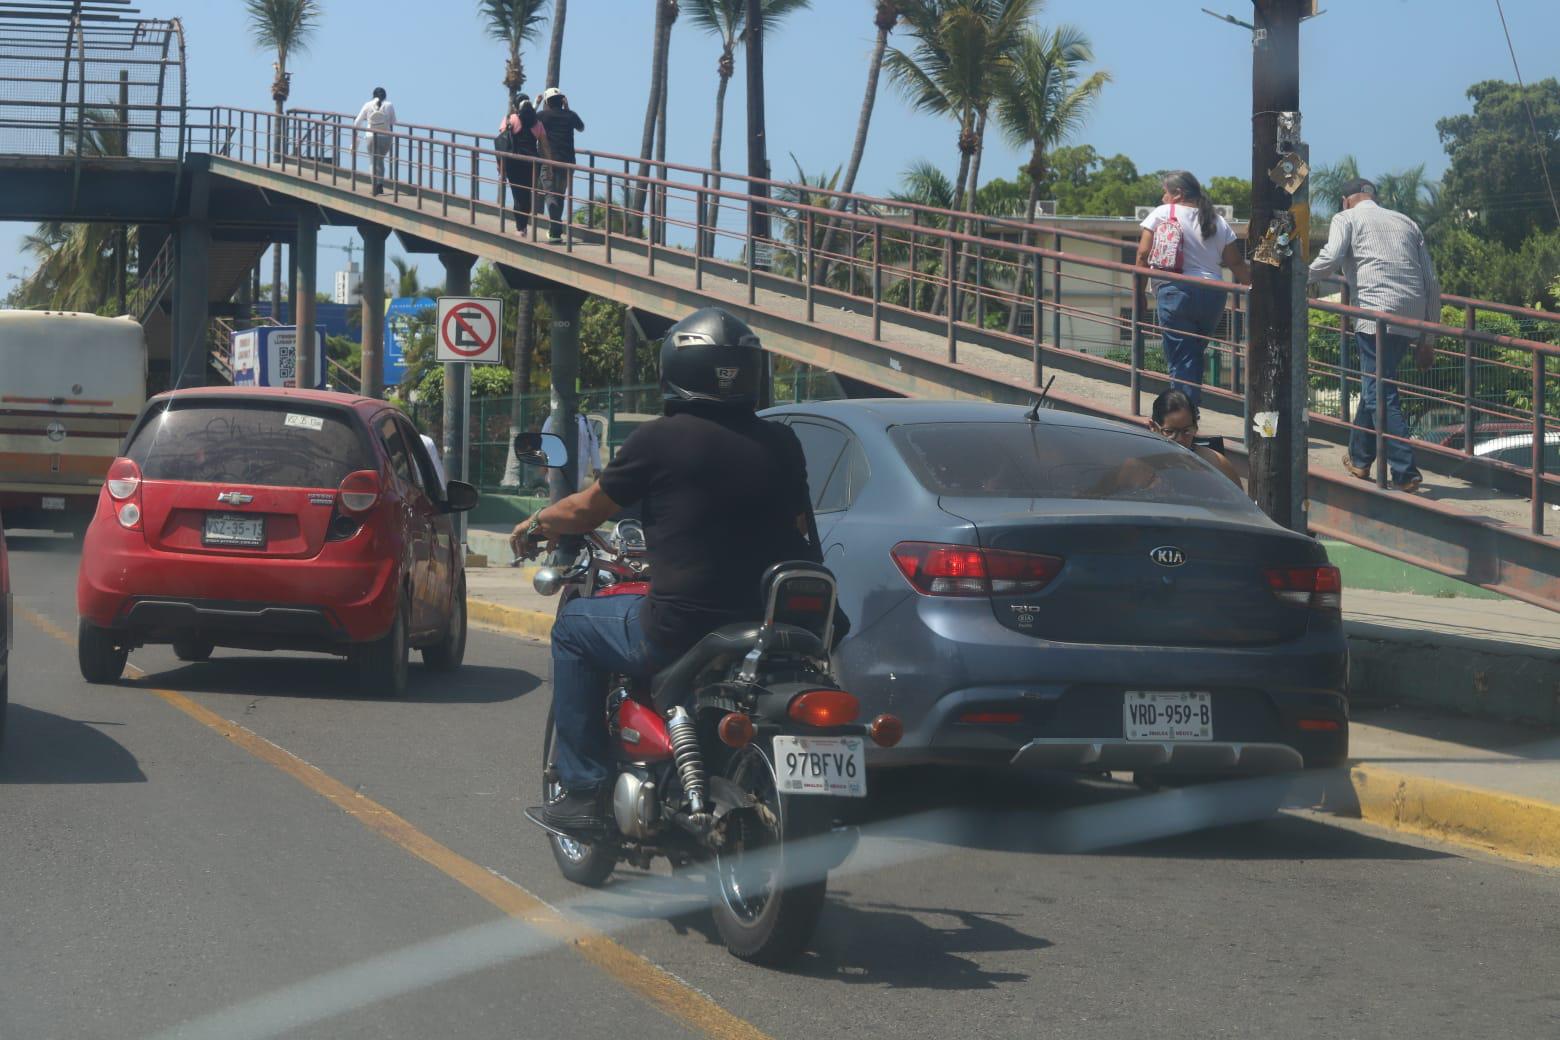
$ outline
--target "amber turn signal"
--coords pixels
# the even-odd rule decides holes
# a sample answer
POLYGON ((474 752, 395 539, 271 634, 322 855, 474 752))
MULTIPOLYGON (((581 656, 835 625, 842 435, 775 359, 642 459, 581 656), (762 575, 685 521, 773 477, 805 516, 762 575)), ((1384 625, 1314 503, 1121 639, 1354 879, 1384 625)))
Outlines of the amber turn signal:
POLYGON ((753 741, 756 731, 751 718, 745 714, 733 712, 724 716, 718 726, 718 735, 722 742, 735 749, 744 748, 753 741))
POLYGON ((904 732, 903 722, 897 717, 890 714, 881 714, 872 720, 868 728, 869 735, 873 742, 882 747, 894 747, 902 740, 904 732))

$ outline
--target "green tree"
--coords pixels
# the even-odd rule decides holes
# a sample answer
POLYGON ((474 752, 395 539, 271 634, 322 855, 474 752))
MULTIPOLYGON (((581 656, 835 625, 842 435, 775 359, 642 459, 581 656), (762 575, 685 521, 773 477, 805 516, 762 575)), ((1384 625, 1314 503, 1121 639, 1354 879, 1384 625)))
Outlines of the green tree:
POLYGON ((542 13, 546 8, 548 0, 478 0, 478 11, 489 37, 505 44, 508 49, 505 73, 502 81, 511 104, 517 103, 522 94, 525 78, 522 57, 522 46, 537 39, 544 20, 542 13))
POLYGON ((1560 81, 1550 78, 1528 85, 1525 91, 1512 82, 1484 81, 1470 86, 1467 92, 1474 111, 1441 119, 1435 125, 1450 162, 1442 187, 1448 201, 1490 237, 1513 250, 1534 231, 1551 231, 1557 227, 1557 217, 1544 172, 1545 161, 1551 177, 1560 177, 1560 81))
MULTIPOLYGON (((721 171, 725 100, 729 84, 735 70, 735 48, 746 32, 747 0, 688 0, 691 25, 720 40, 721 48, 717 69, 717 86, 711 146, 710 169, 721 171)), ((761 14, 765 31, 788 15, 810 6, 811 0, 762 0, 761 14)), ((702 248, 706 251, 713 251, 715 238, 714 227, 719 211, 717 200, 711 199, 707 204, 702 223, 711 229, 705 234, 702 248)))
MULTIPOLYGON (((280 156, 285 134, 284 113, 286 103, 290 95, 290 73, 286 66, 292 53, 305 51, 322 11, 319 0, 244 0, 252 37, 257 46, 274 50, 277 58, 273 66, 274 75, 271 91, 276 113, 274 128, 278 134, 270 143, 274 153, 280 156)), ((273 246, 272 314, 281 314, 282 254, 279 246, 273 246)))

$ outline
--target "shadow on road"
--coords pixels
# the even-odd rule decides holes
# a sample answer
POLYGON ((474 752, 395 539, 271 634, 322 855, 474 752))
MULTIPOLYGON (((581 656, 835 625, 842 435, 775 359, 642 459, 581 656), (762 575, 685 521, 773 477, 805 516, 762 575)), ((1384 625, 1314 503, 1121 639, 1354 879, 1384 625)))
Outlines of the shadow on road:
MULTIPOLYGON (((381 700, 361 687, 352 663, 332 658, 267 655, 234 657, 217 656, 208 662, 182 665, 160 672, 148 672, 141 684, 182 692, 363 701, 381 700)), ((495 703, 517 699, 540 687, 541 679, 522 669, 467 664, 453 673, 433 673, 413 663, 406 694, 395 701, 406 703, 461 704, 495 703)))
POLYGON ((133 755, 119 743, 95 728, 120 724, 76 720, 12 703, 8 709, 4 749, 0 749, 0 784, 62 785, 69 784, 133 783, 147 781, 133 755))

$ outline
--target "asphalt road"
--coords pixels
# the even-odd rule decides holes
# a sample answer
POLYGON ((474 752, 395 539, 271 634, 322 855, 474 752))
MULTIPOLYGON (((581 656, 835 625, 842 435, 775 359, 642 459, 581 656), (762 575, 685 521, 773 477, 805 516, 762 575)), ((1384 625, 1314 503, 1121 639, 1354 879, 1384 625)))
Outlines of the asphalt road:
POLYGON ((0 756, 0 1040, 146 1036, 477 1037, 710 1036, 813 1040, 843 1036, 1443 1037, 1560 1035, 1560 873, 1525 868, 1302 813, 1265 814, 1269 789, 1239 784, 1148 797, 1111 783, 1038 779, 1000 787, 989 777, 914 776, 881 787, 858 855, 836 876, 814 950, 791 971, 756 970, 726 956, 705 913, 687 909, 699 882, 625 869, 606 895, 593 898, 559 878, 544 840, 520 815, 534 801, 550 668, 544 646, 474 631, 465 669, 447 681, 418 673, 405 700, 385 703, 356 695, 347 666, 330 658, 221 652, 210 664, 184 665, 160 647, 131 655, 144 676, 96 688, 80 681, 73 650, 73 544, 13 535, 12 575, 18 609, 8 741, 0 756), (546 905, 578 908, 584 898, 603 937, 564 936, 546 905))

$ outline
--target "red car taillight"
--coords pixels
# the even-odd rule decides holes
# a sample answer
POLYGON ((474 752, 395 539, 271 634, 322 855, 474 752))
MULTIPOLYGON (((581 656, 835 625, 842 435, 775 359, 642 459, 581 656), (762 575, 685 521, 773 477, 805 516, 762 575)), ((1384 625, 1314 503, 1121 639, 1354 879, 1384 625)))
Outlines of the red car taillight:
POLYGON ((1278 598, 1286 602, 1332 612, 1341 612, 1341 576, 1338 568, 1331 566, 1311 566, 1267 569, 1265 573, 1268 584, 1278 598))
POLYGON ((343 511, 353 514, 362 514, 368 512, 376 503, 380 494, 381 486, 379 475, 374 470, 360 470, 348 474, 343 480, 338 489, 340 506, 343 511))
POLYGON ((120 457, 112 462, 105 477, 105 486, 118 522, 127 529, 138 529, 142 518, 140 495, 142 484, 142 475, 137 464, 128 458, 120 457))
POLYGON ((891 551, 894 561, 905 578, 921 594, 933 596, 978 596, 1027 594, 1041 590, 1061 571, 1064 561, 1060 557, 927 542, 900 542, 891 551))

